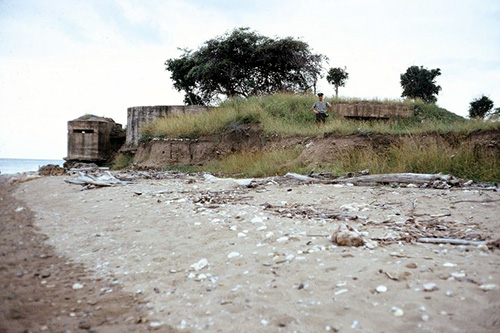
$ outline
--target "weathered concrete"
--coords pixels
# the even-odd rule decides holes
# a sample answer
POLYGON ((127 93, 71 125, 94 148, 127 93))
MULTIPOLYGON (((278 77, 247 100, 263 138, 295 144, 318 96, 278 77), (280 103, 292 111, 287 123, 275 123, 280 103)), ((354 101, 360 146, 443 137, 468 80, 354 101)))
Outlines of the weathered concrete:
POLYGON ((161 117, 172 116, 184 114, 198 113, 206 111, 210 108, 209 107, 196 105, 191 105, 187 106, 181 105, 162 105, 158 106, 143 106, 131 107, 127 109, 127 124, 126 145, 134 147, 138 144, 141 137, 141 126, 161 117))
POLYGON ((125 132, 120 124, 115 123, 112 118, 104 118, 91 115, 87 115, 68 122, 68 155, 64 160, 71 161, 84 161, 101 162, 109 160, 113 153, 116 152, 125 140, 125 132))
POLYGON ((384 119, 407 118, 412 116, 414 111, 411 107, 401 104, 381 103, 365 102, 359 101, 361 102, 332 102, 332 110, 339 116, 347 118, 370 119, 384 119))

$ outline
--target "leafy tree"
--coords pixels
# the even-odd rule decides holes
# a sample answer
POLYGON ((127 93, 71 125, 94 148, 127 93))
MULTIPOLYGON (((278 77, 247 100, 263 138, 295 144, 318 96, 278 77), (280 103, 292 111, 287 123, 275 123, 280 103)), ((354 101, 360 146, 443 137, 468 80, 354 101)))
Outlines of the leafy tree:
POLYGON ((185 91, 185 104, 213 104, 220 100, 220 96, 231 97, 237 96, 244 97, 269 94, 280 91, 297 92, 305 92, 312 88, 321 74, 322 64, 327 58, 320 54, 313 54, 306 43, 289 37, 285 38, 271 38, 263 36, 251 31, 247 28, 238 28, 231 32, 207 41, 196 51, 184 49, 181 57, 174 59, 169 59, 165 62, 166 70, 170 71, 174 87, 178 91, 185 91))
POLYGON ((406 73, 400 75, 400 82, 403 89, 402 97, 408 97, 414 99, 419 98, 428 103, 434 103, 438 100, 436 96, 442 88, 435 83, 435 78, 441 74, 440 68, 429 70, 421 66, 412 66, 407 69, 406 73))
POLYGON ((469 114, 470 118, 479 118, 483 119, 487 114, 491 113, 492 110, 494 105, 493 101, 483 94, 480 98, 477 98, 470 102, 469 110, 469 114))
POLYGON ((326 78, 329 83, 335 86, 335 91, 337 99, 338 97, 338 88, 340 87, 344 87, 349 75, 346 71, 346 68, 343 69, 338 67, 336 68, 332 68, 328 71, 327 76, 326 78))

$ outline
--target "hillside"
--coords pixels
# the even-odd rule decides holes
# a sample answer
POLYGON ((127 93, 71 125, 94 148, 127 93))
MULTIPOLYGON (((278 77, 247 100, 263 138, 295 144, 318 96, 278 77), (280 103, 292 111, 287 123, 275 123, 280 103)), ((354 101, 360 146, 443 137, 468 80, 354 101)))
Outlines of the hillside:
POLYGON ((412 117, 389 119, 347 119, 336 114, 336 103, 353 104, 361 101, 332 101, 333 106, 332 115, 324 126, 317 128, 310 108, 314 100, 313 96, 276 95, 263 98, 228 101, 214 111, 197 115, 161 119, 150 124, 143 129, 143 136, 133 160, 135 168, 177 169, 247 176, 264 176, 280 174, 289 171, 307 173, 312 170, 332 172, 341 175, 351 171, 369 169, 373 173, 408 172, 435 173, 442 172, 465 178, 486 181, 500 181, 500 124, 465 119, 432 104, 373 101, 369 103, 409 108, 413 110, 412 117))

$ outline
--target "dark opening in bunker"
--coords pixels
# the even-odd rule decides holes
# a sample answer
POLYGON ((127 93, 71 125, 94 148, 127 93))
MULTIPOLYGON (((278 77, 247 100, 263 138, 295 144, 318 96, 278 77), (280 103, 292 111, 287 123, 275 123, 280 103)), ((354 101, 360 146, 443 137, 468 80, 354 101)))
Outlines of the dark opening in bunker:
POLYGON ((94 130, 92 129, 73 129, 73 133, 80 133, 84 134, 89 133, 94 133, 94 130))

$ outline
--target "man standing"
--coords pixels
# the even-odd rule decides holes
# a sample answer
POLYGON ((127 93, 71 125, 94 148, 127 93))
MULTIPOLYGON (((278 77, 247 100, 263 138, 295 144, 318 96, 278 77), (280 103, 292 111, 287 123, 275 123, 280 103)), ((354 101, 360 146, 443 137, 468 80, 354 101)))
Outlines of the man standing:
POLYGON ((323 93, 318 93, 319 101, 316 101, 313 105, 313 110, 316 116, 315 124, 318 126, 325 123, 326 119, 328 116, 327 109, 331 106, 329 102, 323 101, 323 93))

